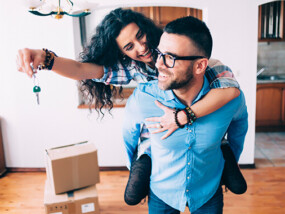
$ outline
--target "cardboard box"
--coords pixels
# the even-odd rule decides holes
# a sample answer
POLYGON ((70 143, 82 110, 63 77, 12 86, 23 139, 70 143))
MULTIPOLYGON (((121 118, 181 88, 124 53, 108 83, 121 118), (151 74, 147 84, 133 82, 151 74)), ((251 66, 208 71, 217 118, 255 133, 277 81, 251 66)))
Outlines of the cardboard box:
POLYGON ((97 154, 97 150, 94 144, 86 141, 87 142, 83 142, 49 149, 46 150, 46 167, 47 179, 51 182, 51 186, 55 194, 63 193, 69 191, 96 184, 100 182, 99 175, 99 170, 97 154))
POLYGON ((45 213, 48 214, 99 214, 100 212, 98 198, 97 190, 95 185, 66 193, 56 195, 53 191, 49 181, 46 181, 45 188, 44 199, 45 213))

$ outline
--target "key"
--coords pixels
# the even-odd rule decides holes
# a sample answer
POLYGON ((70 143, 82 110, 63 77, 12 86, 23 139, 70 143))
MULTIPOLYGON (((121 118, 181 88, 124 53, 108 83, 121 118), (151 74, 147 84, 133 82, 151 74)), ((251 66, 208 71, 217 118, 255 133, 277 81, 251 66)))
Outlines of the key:
POLYGON ((33 89, 33 91, 36 95, 37 101, 38 106, 40 104, 39 99, 39 93, 41 90, 41 88, 39 86, 35 85, 33 89))
POLYGON ((38 106, 40 104, 39 97, 39 92, 41 92, 41 88, 39 86, 39 82, 36 76, 37 71, 38 70, 34 68, 32 62, 30 65, 33 71, 33 82, 34 84, 33 91, 36 95, 37 101, 38 106))

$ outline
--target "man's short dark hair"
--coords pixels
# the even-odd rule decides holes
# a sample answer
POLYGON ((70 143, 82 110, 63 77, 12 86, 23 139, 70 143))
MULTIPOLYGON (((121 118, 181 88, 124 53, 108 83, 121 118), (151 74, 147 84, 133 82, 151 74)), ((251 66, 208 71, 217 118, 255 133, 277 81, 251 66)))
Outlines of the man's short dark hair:
POLYGON ((195 44, 199 51, 203 51, 201 52, 209 59, 211 55, 213 42, 211 34, 208 28, 204 22, 198 19, 191 16, 187 16, 187 17, 180 18, 173 21, 167 24, 164 29, 164 32, 169 33, 183 35, 188 37, 195 44))

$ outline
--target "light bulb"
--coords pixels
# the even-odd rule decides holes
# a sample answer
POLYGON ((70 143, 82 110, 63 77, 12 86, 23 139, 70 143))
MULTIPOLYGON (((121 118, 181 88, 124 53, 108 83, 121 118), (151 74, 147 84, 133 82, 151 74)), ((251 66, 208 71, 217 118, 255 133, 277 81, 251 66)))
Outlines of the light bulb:
POLYGON ((25 1, 21 1, 24 6, 30 8, 30 9, 34 9, 39 7, 43 5, 45 2, 40 0, 23 0, 25 1))
POLYGON ((74 3, 74 7, 79 10, 84 10, 88 9, 90 10, 95 8, 98 4, 93 2, 92 3, 86 0, 74 0, 73 3, 74 3))
POLYGON ((47 4, 43 5, 40 11, 43 13, 49 13, 57 8, 57 5, 52 4, 54 3, 48 2, 50 3, 45 3, 47 4))

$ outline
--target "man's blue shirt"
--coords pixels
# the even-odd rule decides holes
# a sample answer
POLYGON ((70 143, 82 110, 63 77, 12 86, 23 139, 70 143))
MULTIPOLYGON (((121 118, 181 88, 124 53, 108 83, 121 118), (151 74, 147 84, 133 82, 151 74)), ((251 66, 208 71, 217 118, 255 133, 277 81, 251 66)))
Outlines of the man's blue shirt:
MULTIPOLYGON (((164 140, 160 138, 166 133, 151 134, 151 151, 152 169, 150 187, 154 194, 173 208, 184 211, 187 202, 191 213, 207 202, 214 194, 219 186, 224 164, 223 156, 220 148, 222 138, 228 129, 228 139, 235 155, 238 160, 243 148, 244 140, 247 130, 248 125, 247 120, 248 116, 243 93, 239 96, 218 110, 206 116, 199 118, 191 125, 187 124, 184 128, 176 130, 171 136, 164 140)), ((163 104, 171 108, 183 108, 187 107, 179 101, 172 90, 163 91, 158 88, 157 80, 142 84, 140 84, 129 99, 125 109, 125 119, 123 131, 123 135, 128 157, 129 165, 131 161, 139 141, 140 131, 142 124, 151 124, 144 120, 149 117, 156 117, 165 115, 163 110, 156 106, 154 101, 157 100, 163 104)), ((193 102, 194 103, 201 99, 208 93, 210 89, 208 80, 204 77, 203 87, 193 102)))

